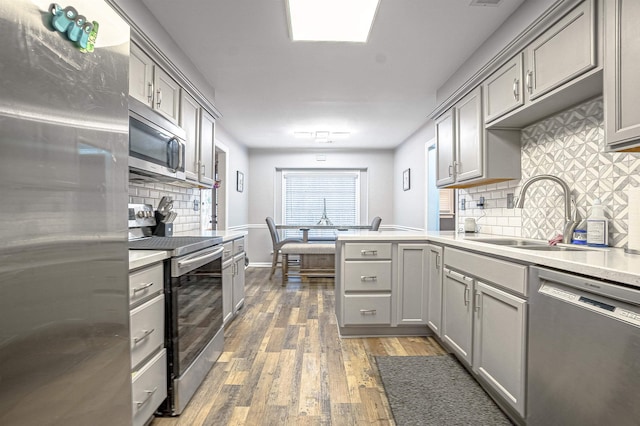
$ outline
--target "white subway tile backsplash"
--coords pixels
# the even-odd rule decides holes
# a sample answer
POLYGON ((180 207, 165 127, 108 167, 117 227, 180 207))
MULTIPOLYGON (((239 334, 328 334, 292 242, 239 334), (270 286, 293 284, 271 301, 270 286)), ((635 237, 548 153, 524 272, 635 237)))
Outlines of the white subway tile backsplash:
POLYGON ((150 204, 156 207, 163 196, 171 196, 174 200, 173 209, 178 215, 174 224, 174 232, 190 231, 192 230, 196 231, 200 230, 201 219, 200 215, 203 210, 193 211, 194 200, 200 200, 200 190, 195 188, 189 188, 160 183, 137 183, 129 185, 129 198, 131 203, 143 203, 150 204))
MULTIPOLYGON (((602 98, 598 98, 584 103, 526 128, 522 130, 522 181, 517 180, 458 190, 459 196, 475 200, 483 195, 487 200, 486 216, 477 222, 486 224, 481 231, 485 233, 547 239, 561 231, 564 220, 563 197, 558 186, 548 181, 539 182, 531 186, 523 209, 506 209, 506 193, 513 193, 515 203, 523 181, 535 175, 550 174, 560 177, 567 182, 576 200, 578 211, 583 218, 587 217, 594 199, 600 197, 610 220, 610 244, 619 247, 625 246, 627 239, 626 233, 628 218, 626 191, 629 187, 640 187, 640 153, 608 153, 604 137, 602 98)), ((475 208, 464 211, 458 211, 459 223, 463 223, 465 217, 480 217, 475 208)))

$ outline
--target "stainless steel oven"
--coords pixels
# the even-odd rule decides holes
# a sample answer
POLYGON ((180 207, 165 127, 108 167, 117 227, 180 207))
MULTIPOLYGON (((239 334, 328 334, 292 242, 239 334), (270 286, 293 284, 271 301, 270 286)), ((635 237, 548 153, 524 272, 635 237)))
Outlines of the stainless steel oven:
POLYGON ((167 375, 168 381, 168 398, 160 408, 160 413, 166 415, 180 415, 222 352, 224 345, 223 325, 222 260, 223 247, 221 237, 193 237, 187 236, 165 237, 153 236, 143 237, 149 232, 132 232, 156 223, 153 217, 144 213, 150 211, 151 206, 130 204, 129 209, 129 217, 141 218, 130 221, 130 236, 139 237, 129 241, 129 249, 158 250, 168 251, 170 255, 168 277, 164 287, 166 308, 165 327, 165 344, 168 355, 167 375))
POLYGON ((138 101, 130 98, 129 103, 129 168, 132 181, 159 181, 180 182, 185 180, 185 160, 186 134, 184 130, 153 111, 145 105, 138 101))

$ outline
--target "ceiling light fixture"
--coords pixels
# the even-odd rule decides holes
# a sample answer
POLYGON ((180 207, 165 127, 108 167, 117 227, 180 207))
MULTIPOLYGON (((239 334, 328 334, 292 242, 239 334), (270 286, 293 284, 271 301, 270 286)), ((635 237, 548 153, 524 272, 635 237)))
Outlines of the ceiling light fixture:
POLYGON ((310 139, 314 136, 313 132, 294 132, 294 137, 298 139, 310 139))
POLYGON ((340 140, 348 138, 350 136, 350 132, 341 132, 319 131, 312 132, 304 131, 296 131, 293 136, 297 139, 312 139, 316 142, 323 143, 331 143, 335 140, 340 140))
POLYGON ((287 0, 287 12, 291 37, 293 41, 321 41, 344 42, 366 42, 370 33, 378 6, 380 0, 287 0))

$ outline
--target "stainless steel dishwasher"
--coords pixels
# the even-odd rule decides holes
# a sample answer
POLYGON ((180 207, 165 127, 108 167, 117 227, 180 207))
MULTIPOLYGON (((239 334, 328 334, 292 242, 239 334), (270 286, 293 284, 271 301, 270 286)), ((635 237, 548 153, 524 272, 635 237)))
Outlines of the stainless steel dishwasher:
POLYGON ((529 343, 528 350, 527 425, 636 425, 640 422, 640 313, 640 289, 536 267, 531 269, 532 291, 529 300, 529 343))

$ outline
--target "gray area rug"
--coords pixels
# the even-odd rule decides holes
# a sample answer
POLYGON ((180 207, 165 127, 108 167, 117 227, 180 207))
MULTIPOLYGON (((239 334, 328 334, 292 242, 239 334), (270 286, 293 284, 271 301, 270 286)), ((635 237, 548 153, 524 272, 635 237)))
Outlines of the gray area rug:
POLYGON ((394 418, 398 426, 413 425, 435 425, 439 426, 458 425, 513 425, 510 421, 479 385, 456 359, 453 355, 444 355, 440 356, 410 356, 406 357, 380 356, 375 357, 394 418))

